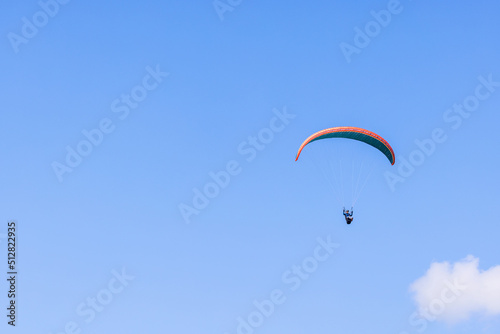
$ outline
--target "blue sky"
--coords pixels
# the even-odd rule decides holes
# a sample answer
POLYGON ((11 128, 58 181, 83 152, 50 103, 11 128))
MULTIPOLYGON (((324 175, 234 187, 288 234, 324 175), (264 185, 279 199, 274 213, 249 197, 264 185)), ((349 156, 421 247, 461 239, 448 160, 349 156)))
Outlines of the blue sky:
MULTIPOLYGON (((487 296, 498 296, 498 220, 495 210, 499 200, 497 125, 500 120, 500 64, 498 5, 488 1, 441 3, 426 1, 358 1, 354 4, 326 1, 293 3, 220 0, 216 9, 212 1, 62 2, 46 1, 5 2, 1 11, 2 89, 1 137, 3 150, 0 179, 4 226, 0 230, 4 250, 7 220, 18 221, 18 329, 2 323, 5 332, 38 333, 249 333, 498 333, 500 326, 498 304, 488 304, 487 296), (333 193, 311 163, 313 155, 321 156, 325 146, 314 142, 295 163, 295 153, 304 139, 320 129, 344 125, 367 128, 383 136, 394 148, 397 163, 392 167, 379 152, 358 143, 333 142, 341 151, 368 162, 373 171, 356 205, 354 223, 347 227, 333 193), (463 296, 431 319, 410 317, 422 307, 435 303, 436 284, 474 276, 463 296), (436 131, 441 141, 425 155, 415 141, 428 142, 436 131), (213 196, 195 204, 197 190, 213 196), (457 104, 466 104, 471 111, 452 111, 457 104), (402 175, 404 160, 414 169, 402 175), (391 187, 387 173, 400 178, 391 187), (345 54, 346 44, 358 51, 345 54), (459 319, 451 324, 444 315, 459 319), (219 186, 210 175, 219 175, 219 186)), ((9 303, 3 292, 2 305, 9 303)))

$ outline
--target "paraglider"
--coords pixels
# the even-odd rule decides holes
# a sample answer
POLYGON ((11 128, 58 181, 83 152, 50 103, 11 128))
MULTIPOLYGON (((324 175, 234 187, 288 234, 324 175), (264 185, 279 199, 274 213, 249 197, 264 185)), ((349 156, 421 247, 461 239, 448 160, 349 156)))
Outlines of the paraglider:
MULTIPOLYGON (((334 127, 322 130, 315 133, 310 136, 301 144, 297 153, 295 161, 297 161, 303 149, 309 144, 314 141, 332 138, 338 138, 351 139, 365 143, 373 147, 385 155, 385 156, 393 166, 395 162, 395 155, 393 149, 385 139, 375 133, 368 130, 357 127, 334 127)), ((351 224, 353 220, 353 207, 351 207, 351 211, 345 210, 344 206, 343 213, 347 224, 351 224)))
POLYGON ((343 210, 343 214, 345 217, 346 223, 350 225, 353 220, 353 208, 351 208, 351 211, 347 210, 346 211, 344 206, 343 210))

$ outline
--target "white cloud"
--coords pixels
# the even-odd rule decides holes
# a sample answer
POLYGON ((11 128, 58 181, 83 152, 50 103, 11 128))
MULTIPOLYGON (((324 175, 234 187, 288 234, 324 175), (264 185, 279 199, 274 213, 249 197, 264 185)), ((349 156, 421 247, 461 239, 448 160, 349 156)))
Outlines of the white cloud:
POLYGON ((472 314, 487 315, 500 315, 500 264, 483 271, 478 269, 479 259, 469 255, 464 259, 453 264, 446 262, 432 263, 426 274, 415 281, 410 287, 419 310, 419 316, 430 321, 440 320, 450 323, 455 323, 468 319, 472 314))

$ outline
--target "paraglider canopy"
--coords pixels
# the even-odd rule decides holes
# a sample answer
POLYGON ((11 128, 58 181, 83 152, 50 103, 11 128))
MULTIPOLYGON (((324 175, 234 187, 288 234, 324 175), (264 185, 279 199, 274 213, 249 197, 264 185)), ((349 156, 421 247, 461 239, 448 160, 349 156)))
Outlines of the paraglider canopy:
POLYGON ((380 136, 368 130, 356 127, 334 127, 316 132, 305 140, 301 145, 298 151, 295 161, 297 161, 304 147, 311 142, 322 139, 331 138, 345 138, 357 140, 365 143, 374 147, 384 154, 391 163, 391 165, 394 165, 395 159, 394 151, 387 141, 380 136))

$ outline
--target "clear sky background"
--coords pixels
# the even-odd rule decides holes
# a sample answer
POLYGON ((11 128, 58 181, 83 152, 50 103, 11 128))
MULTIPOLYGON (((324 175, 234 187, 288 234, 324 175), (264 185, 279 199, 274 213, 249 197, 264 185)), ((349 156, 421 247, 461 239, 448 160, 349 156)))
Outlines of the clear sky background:
POLYGON ((0 13, 1 132, 0 184, 2 263, 6 263, 6 231, 9 218, 18 221, 18 270, 17 329, 6 324, 7 282, 2 278, 2 333, 260 333, 499 333, 500 306, 480 296, 500 296, 498 201, 498 125, 500 121, 499 5, 491 1, 460 1, 447 4, 428 1, 359 1, 269 2, 222 0, 218 5, 233 9, 219 14, 211 1, 70 1, 64 4, 46 1, 4 1, 0 13), (298 162, 293 161, 299 145, 309 135, 324 128, 350 125, 369 129, 389 140, 397 156, 394 167, 379 152, 360 143, 346 144, 349 152, 365 157, 374 170, 355 208, 355 223, 346 226, 340 206, 309 158, 323 146, 307 146, 298 162), (459 278, 478 286, 459 292, 455 302, 442 302, 443 281, 459 278), (446 139, 423 157, 414 140, 430 139, 435 128, 446 139), (233 173, 222 189, 214 189, 211 175, 229 166, 233 173), (472 111, 465 117, 447 110, 466 101, 472 111), (478 264, 479 272, 462 270, 451 265, 461 261, 478 264), (394 12, 379 25, 372 14, 388 8, 394 12), (89 147, 83 132, 101 127, 108 133, 95 134, 89 147), (79 160, 66 161, 69 150, 81 150, 87 153, 79 160), (430 265, 449 261, 451 267, 434 275, 430 265), (197 201, 196 192, 212 187, 212 198, 197 201), (425 158, 404 175, 402 162, 425 158), (251 137, 261 134, 267 142, 252 150, 251 137), (335 243, 338 248, 321 249, 317 238, 335 243), (413 283, 424 276, 432 282, 410 290, 413 283), (434 309, 424 317, 414 314, 426 306, 434 309), (401 178, 391 186, 386 173, 401 178), (275 117, 289 113, 286 123, 275 117), (372 28, 365 40, 358 34, 372 28), (357 52, 345 53, 347 43, 357 52), (292 266, 302 267, 302 277, 292 266))

